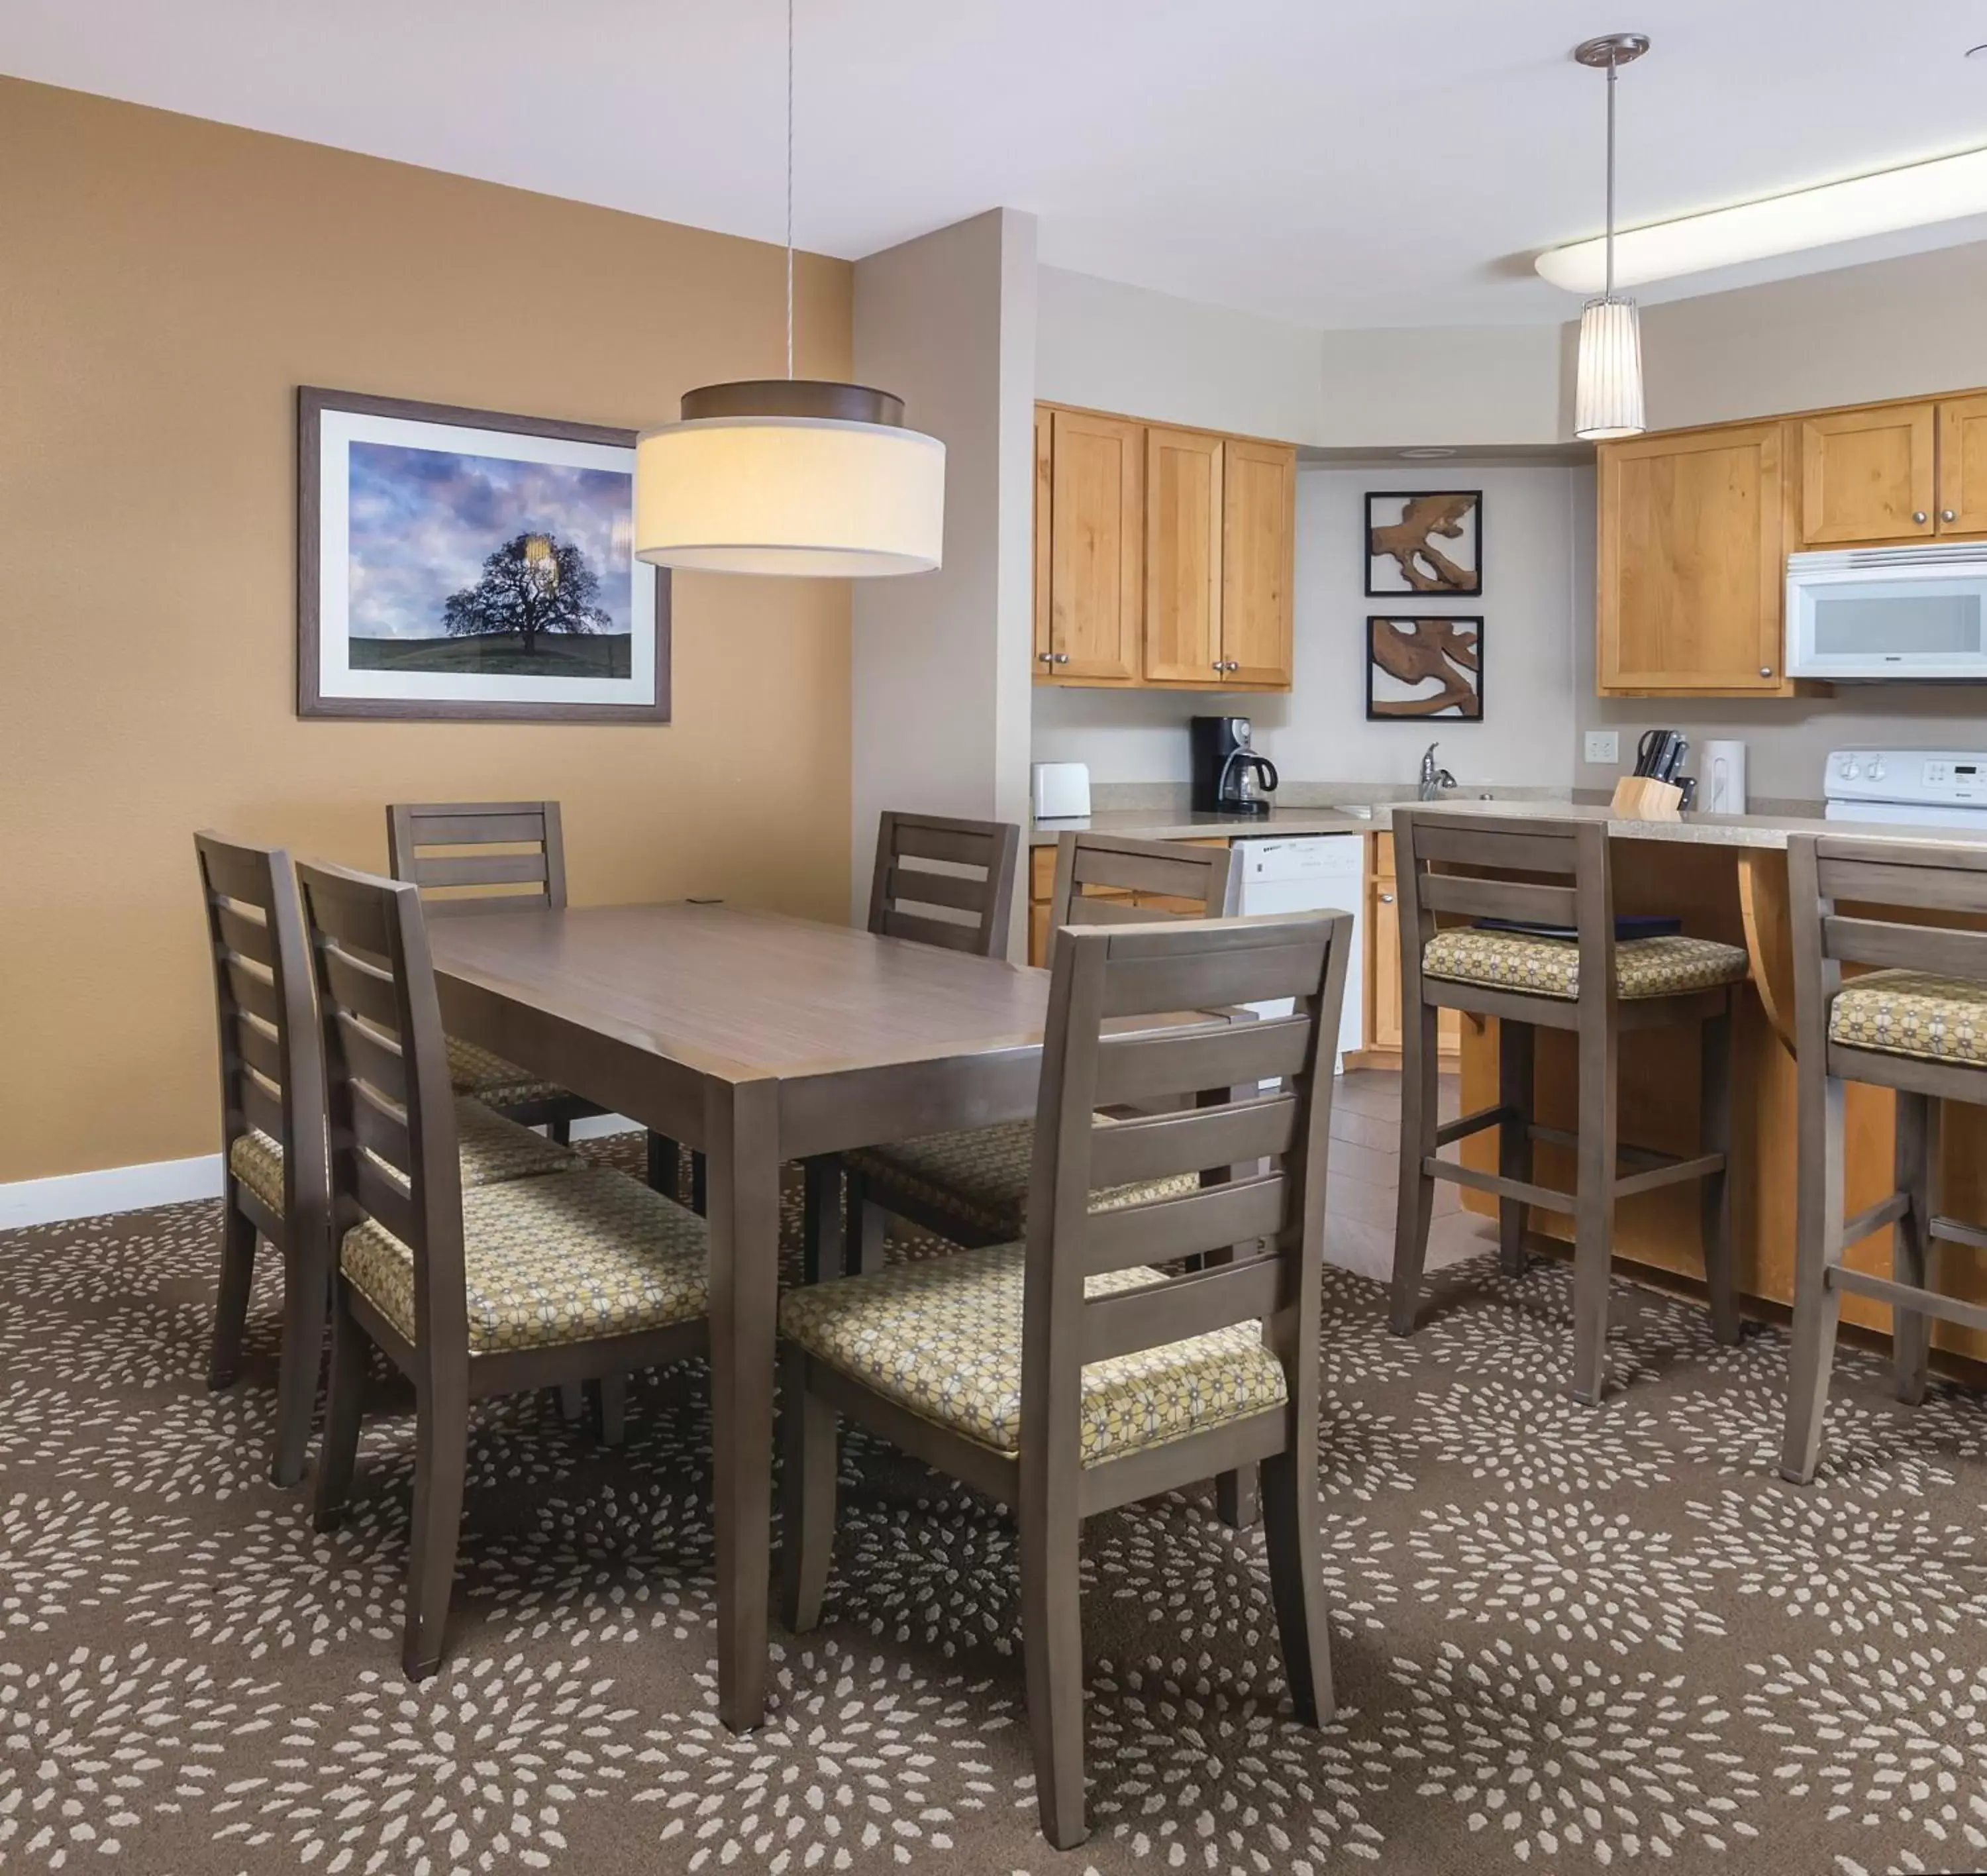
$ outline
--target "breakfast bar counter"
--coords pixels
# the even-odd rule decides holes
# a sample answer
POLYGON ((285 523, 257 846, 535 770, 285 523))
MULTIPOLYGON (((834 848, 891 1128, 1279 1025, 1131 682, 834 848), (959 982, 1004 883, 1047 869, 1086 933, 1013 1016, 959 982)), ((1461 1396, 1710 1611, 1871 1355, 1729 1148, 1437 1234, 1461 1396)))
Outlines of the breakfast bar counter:
MULTIPOLYGON (((1613 840, 1613 874, 1617 913, 1678 916, 1686 932, 1746 948, 1755 993, 1739 1004, 1732 1158, 1734 1244, 1738 1285, 1759 1314, 1783 1318, 1792 1300, 1795 1243, 1796 1075, 1793 1051, 1793 965, 1786 848, 1792 834, 1830 833, 1862 838, 1983 844, 1972 830, 1763 816, 1691 816, 1669 823, 1614 818, 1606 808, 1459 801, 1432 810, 1607 821, 1613 840)), ((1654 1029, 1621 1038, 1621 1139, 1679 1155, 1695 1149, 1699 1092, 1693 1033, 1654 1029)), ((1697 1287, 1702 1276, 1697 1192, 1682 1184, 1624 1199, 1618 1212, 1616 1255, 1623 1263, 1697 1287)), ((1851 1216, 1891 1191, 1894 1097, 1887 1090, 1853 1084, 1847 1090, 1847 1211, 1851 1216)), ((1987 1220, 1987 1108, 1948 1107, 1942 1133, 1938 1210, 1964 1219, 1987 1220)), ((1570 1131, 1576 1127, 1580 1101, 1572 1035, 1541 1028, 1537 1033, 1535 1089, 1538 1125, 1570 1131)), ((1498 1037, 1496 1020, 1466 1015, 1462 1022, 1462 1107, 1466 1112, 1496 1105, 1498 1037)), ((1975 1260, 1947 1257, 1941 1287, 1987 1302, 1987 1275, 1975 1260)), ((1570 1191, 1574 1175, 1570 1152, 1541 1141, 1534 1176, 1540 1184, 1570 1191)), ((1934 1329, 1935 1348, 1987 1362, 1987 1334, 1942 1324, 1934 1329)), ((1849 1247, 1847 1262, 1879 1274, 1891 1271, 1888 1228, 1849 1247)), ((1527 1228, 1537 1241, 1570 1244, 1571 1216, 1532 1209, 1527 1228)), ((1887 1334, 1888 1307, 1845 1294, 1843 1320, 1887 1334)), ((1464 1162, 1494 1172, 1497 1137, 1492 1129, 1461 1142, 1464 1162)), ((1496 1199, 1466 1190, 1465 1206, 1494 1216, 1496 1199)))

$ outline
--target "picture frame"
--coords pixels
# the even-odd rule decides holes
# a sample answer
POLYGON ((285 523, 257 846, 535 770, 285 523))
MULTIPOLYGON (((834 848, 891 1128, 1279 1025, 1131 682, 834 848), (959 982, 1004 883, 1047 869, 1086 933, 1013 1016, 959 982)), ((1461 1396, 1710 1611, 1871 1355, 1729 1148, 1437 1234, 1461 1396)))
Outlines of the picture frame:
POLYGON ((1365 650, 1366 718, 1368 721, 1482 722, 1484 717, 1483 619, 1480 616, 1368 616, 1365 650))
POLYGON ((1483 490, 1369 491, 1365 496, 1365 597, 1478 599, 1484 589, 1483 490))
POLYGON ((302 717, 619 724, 666 724, 670 718, 671 579, 633 557, 634 430, 307 386, 299 386, 297 710, 302 717))

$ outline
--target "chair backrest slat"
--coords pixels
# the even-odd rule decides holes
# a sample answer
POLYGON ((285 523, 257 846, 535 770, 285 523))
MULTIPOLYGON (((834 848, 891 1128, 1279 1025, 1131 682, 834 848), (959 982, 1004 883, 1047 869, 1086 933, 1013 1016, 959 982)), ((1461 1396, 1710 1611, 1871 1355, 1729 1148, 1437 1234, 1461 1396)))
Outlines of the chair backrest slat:
POLYGON ((1431 911, 1572 927, 1577 921, 1577 897, 1573 888, 1514 880, 1427 872, 1418 880, 1421 905, 1431 911))
POLYGON ((1422 859, 1515 872, 1566 876, 1578 872, 1579 823, 1553 823, 1548 818, 1514 828, 1508 818, 1463 815, 1444 811, 1436 816, 1396 813, 1394 822, 1397 865, 1402 822, 1408 820, 1413 826, 1417 852, 1422 859))
MULTIPOLYGON (((1902 968, 1952 977, 1987 981, 1987 933, 1833 915, 1821 922, 1824 954, 1831 960, 1884 967, 1902 968)), ((1978 909, 1987 913, 1987 882, 1984 880, 1978 909)))
POLYGON ((1066 926, 1157 922, 1232 916, 1238 903, 1241 872, 1226 842, 1204 845, 1071 831, 1059 835, 1049 918, 1051 963, 1058 933, 1066 926))
POLYGON ((332 866, 306 864, 298 868, 309 948, 319 1003, 326 1080, 333 1222, 339 1234, 368 1216, 410 1247, 414 1262, 416 1340, 424 1354, 467 1347, 460 1175, 454 1102, 436 984, 419 887, 332 866))
POLYGON ((417 886, 431 913, 563 908, 568 901, 560 805, 555 801, 526 802, 391 804, 387 809, 390 870, 395 879, 417 886), (511 852, 444 851, 499 846, 531 849, 511 852))
POLYGON ((1021 1419, 1057 1453, 1075 1451, 1083 1363, 1166 1344, 1236 1322, 1263 1320, 1267 1344, 1284 1366, 1296 1425, 1316 1412, 1317 1322, 1331 1069, 1351 944, 1350 914, 1186 919, 1066 928, 1054 953, 1028 1213, 1021 1419), (1238 984, 1254 997, 1294 999, 1296 1014, 1260 1026, 1179 1025, 1176 1012, 1232 1003, 1238 984), (1169 1263, 1206 1251, 1226 1260, 1215 1267, 1092 1298, 1085 1295, 1086 1277, 1112 1270, 1169 1263), (1182 1173, 1199 1175, 1193 1189, 1131 1206, 1091 1211, 1095 1190, 1182 1173), (1194 1102, 1177 1111, 1118 1121, 1097 1115, 1106 1090, 1160 1090, 1194 1102), (1114 1022, 1114 1015, 1171 1018, 1170 1027, 1138 1028, 1114 1022), (1281 1080, 1269 1096, 1253 1092, 1266 1072, 1281 1080), (1267 1170, 1236 1178, 1243 1162, 1269 1161, 1267 1170))
POLYGON ((880 816, 868 924, 870 932, 987 957, 1004 956, 1008 945, 1020 832, 1015 824, 885 811, 880 816))
POLYGON ((284 1149, 285 1229, 323 1230, 328 1180, 325 1144, 325 1085, 311 978, 293 869, 284 850, 224 841, 213 833, 195 835, 214 976, 221 1063, 224 1163, 237 1138, 252 1127, 268 1135, 284 1149))

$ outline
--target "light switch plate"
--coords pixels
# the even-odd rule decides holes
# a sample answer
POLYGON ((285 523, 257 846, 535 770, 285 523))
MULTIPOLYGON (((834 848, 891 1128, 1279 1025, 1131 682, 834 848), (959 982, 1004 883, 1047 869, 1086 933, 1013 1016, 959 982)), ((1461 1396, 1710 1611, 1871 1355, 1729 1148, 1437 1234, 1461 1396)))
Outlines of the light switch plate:
POLYGON ((1619 764, 1619 732, 1607 730, 1588 730, 1584 734, 1584 761, 1590 764, 1619 764))

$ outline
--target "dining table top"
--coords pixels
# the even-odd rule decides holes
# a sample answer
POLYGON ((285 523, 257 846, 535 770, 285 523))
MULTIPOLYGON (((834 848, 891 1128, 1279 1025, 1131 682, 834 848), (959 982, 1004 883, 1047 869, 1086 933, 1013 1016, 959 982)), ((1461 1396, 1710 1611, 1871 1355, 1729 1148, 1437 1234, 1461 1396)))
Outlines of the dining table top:
POLYGON ((436 916, 427 923, 433 961, 443 977, 722 1081, 812 1077, 1041 1044, 1050 983, 1047 971, 799 917, 711 902, 680 902, 436 916))

